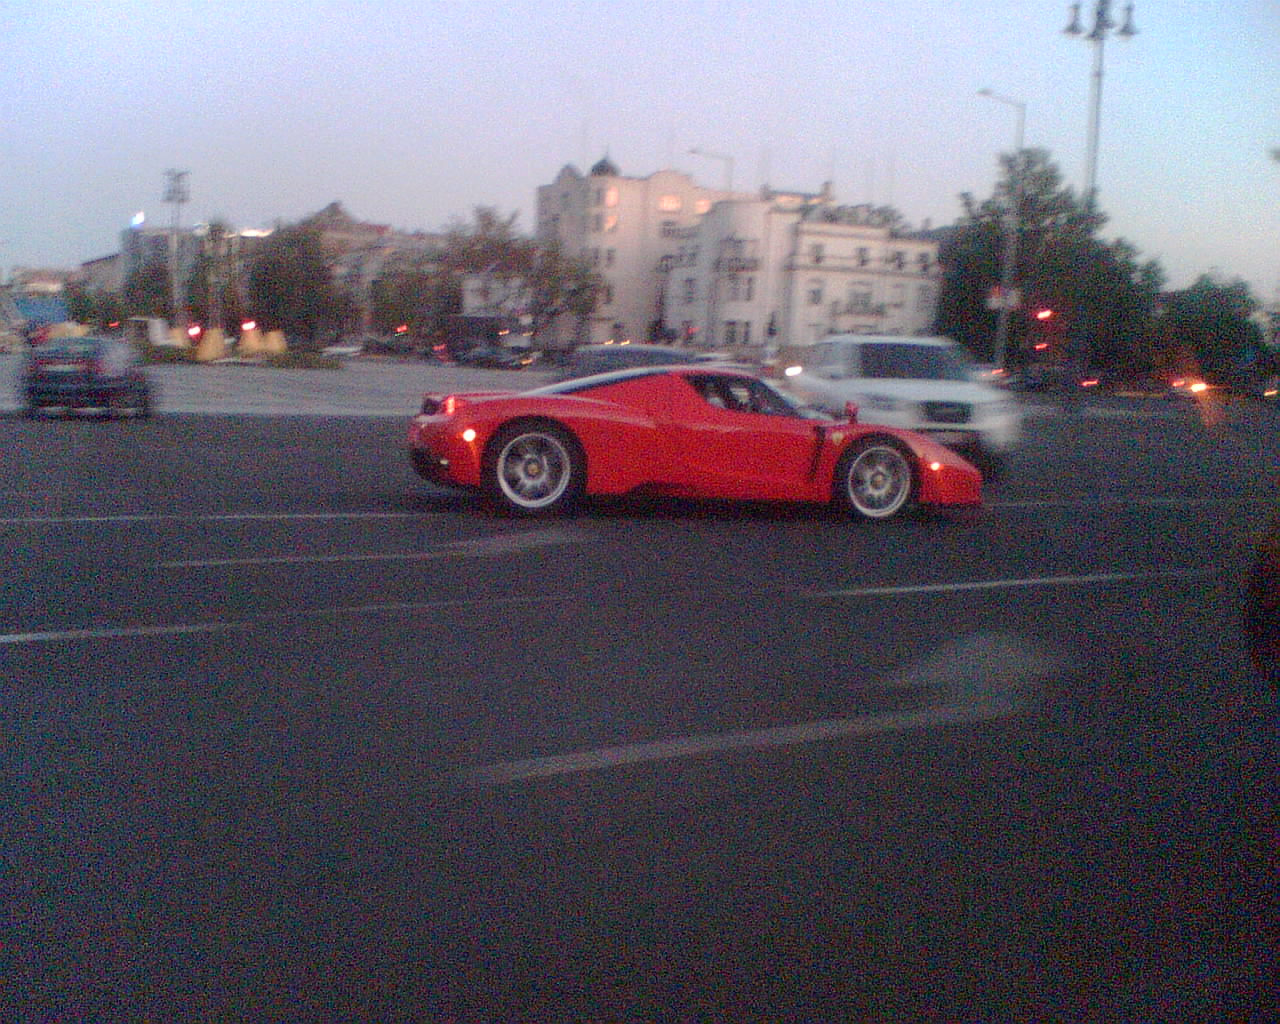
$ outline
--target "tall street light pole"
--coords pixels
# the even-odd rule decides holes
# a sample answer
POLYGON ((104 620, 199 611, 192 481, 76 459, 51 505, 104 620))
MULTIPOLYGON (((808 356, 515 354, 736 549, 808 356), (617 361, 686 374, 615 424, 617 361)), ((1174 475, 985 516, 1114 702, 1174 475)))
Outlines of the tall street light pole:
POLYGON ((1011 310, 1015 303, 1014 283, 1019 242, 1024 176, 1023 158, 1026 102, 998 94, 987 87, 978 91, 980 95, 1014 108, 1017 116, 1011 179, 1011 197, 1005 217, 1000 289, 995 346, 993 361, 997 368, 1004 369, 1008 345, 1011 310))
POLYGON ((1088 32, 1081 26, 1080 17, 1081 2, 1070 4, 1071 20, 1063 33, 1075 37, 1083 37, 1094 49, 1088 129, 1084 198, 1087 212, 1093 213, 1096 206, 1096 179, 1103 70, 1104 41, 1113 31, 1124 40, 1138 33, 1133 24, 1133 3, 1126 4, 1123 24, 1117 28, 1110 15, 1111 0, 1096 0, 1093 12, 1093 26, 1088 32))

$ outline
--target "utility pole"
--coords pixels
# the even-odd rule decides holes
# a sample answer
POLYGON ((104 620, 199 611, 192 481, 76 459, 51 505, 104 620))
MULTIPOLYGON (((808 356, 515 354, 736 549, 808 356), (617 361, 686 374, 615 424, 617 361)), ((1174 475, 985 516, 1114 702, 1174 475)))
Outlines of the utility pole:
POLYGON ((166 186, 163 198, 164 202, 172 204, 172 216, 169 237, 169 263, 171 314, 171 327, 177 319, 182 308, 182 297, 179 282, 179 255, 178 236, 182 205, 189 200, 189 190, 187 180, 190 172, 171 169, 165 172, 166 186))

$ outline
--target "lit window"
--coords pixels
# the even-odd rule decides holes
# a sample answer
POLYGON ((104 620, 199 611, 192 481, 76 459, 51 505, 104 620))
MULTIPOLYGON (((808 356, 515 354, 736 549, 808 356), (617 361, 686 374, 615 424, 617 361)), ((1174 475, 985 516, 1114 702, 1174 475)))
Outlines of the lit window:
POLYGON ((679 212, 683 207, 682 197, 677 194, 662 194, 658 200, 658 210, 665 212, 679 212))
POLYGON ((604 232, 609 233, 616 232, 618 228, 619 219, 616 214, 610 214, 605 217, 604 224, 604 232))
POLYGON ((695 212, 700 215, 706 214, 711 209, 711 200, 703 198, 695 201, 695 212))
POLYGON ((611 208, 617 206, 619 201, 619 192, 617 187, 610 186, 606 190, 604 196, 604 205, 611 208))

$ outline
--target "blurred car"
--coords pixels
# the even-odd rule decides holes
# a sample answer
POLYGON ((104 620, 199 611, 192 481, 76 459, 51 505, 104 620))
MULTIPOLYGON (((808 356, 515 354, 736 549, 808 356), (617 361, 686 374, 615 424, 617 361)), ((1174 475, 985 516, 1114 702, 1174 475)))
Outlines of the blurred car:
POLYGON ((689 364, 700 360, 698 354, 674 346, 635 344, 601 344, 580 347, 573 351, 558 379, 566 380, 623 369, 648 366, 689 364))
POLYGON ((784 369, 787 388, 805 402, 833 412, 853 401, 864 420, 924 433, 940 442, 993 464, 1015 447, 1020 437, 1021 415, 1017 401, 1004 391, 973 379, 972 362, 961 347, 947 338, 846 335, 835 335, 809 346, 802 362, 784 369))
POLYGON ((152 388, 134 347, 121 339, 95 336, 49 339, 31 349, 22 372, 21 385, 27 415, 33 415, 46 408, 61 408, 71 411, 93 408, 102 410, 112 416, 127 414, 145 418, 151 413, 152 388))
POLYGON ((857 422, 852 408, 840 419, 813 414, 756 376, 714 366, 643 367, 575 379, 524 392, 427 394, 407 433, 410 458, 419 475, 434 483, 478 489, 499 509, 520 515, 560 510, 586 495, 622 495, 636 492, 675 497, 821 503, 836 502, 863 519, 887 519, 914 504, 969 507, 981 503, 981 474, 971 463, 918 433, 857 422))
POLYGON ((504 369, 517 369, 527 364, 522 362, 521 353, 500 346, 486 345, 477 345, 457 355, 456 360, 459 365, 504 369))

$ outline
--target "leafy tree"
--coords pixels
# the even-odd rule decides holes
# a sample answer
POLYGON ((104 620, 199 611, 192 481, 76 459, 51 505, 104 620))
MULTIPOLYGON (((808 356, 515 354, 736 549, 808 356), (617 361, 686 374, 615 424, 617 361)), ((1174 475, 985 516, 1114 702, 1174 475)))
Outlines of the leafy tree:
POLYGON ((407 327, 411 335, 434 345, 443 342, 448 317, 461 311, 461 289, 456 275, 440 269, 433 258, 423 257, 417 259, 403 260, 388 269, 373 283, 371 299, 373 326, 381 333, 390 333, 402 326, 407 327))
POLYGON ((1248 285, 1239 279, 1224 283, 1209 275, 1201 275, 1189 288, 1166 295, 1158 321, 1158 336, 1163 363, 1182 372, 1194 369, 1220 376, 1230 376, 1246 366, 1270 359, 1263 346, 1263 332, 1253 318, 1259 307, 1248 285))
POLYGON ((1052 311, 1055 342, 1066 349, 1056 355, 1108 368, 1150 363, 1148 336, 1150 319, 1164 274, 1156 262, 1140 263, 1135 248, 1122 240, 1107 242, 1095 237, 1107 218, 1087 206, 1062 184, 1061 174, 1044 150, 1028 149, 1001 157, 1002 175, 991 198, 979 202, 970 194, 961 194, 965 214, 939 253, 946 269, 936 325, 940 333, 951 334, 981 356, 992 357, 997 313, 987 307, 986 297, 1000 280, 1007 212, 1016 204, 1019 244, 1014 279, 1022 295, 1022 305, 1010 319, 1009 359, 1014 364, 1025 360, 1027 344, 1040 336, 1034 315, 1039 309, 1052 311))
POLYGON ((171 318, 171 288, 168 267, 158 259, 143 263, 130 274, 125 282, 123 296, 124 309, 128 316, 141 316, 171 318))
POLYGON ((293 336, 303 349, 314 348, 321 332, 340 324, 348 312, 346 302, 334 286, 318 230, 294 225, 280 229, 266 239, 252 262, 248 274, 248 310, 267 330, 280 329, 293 336))

